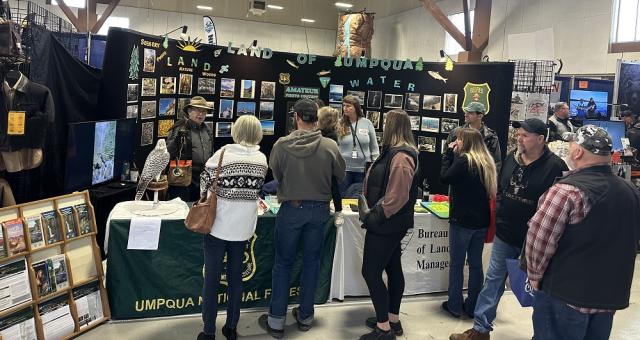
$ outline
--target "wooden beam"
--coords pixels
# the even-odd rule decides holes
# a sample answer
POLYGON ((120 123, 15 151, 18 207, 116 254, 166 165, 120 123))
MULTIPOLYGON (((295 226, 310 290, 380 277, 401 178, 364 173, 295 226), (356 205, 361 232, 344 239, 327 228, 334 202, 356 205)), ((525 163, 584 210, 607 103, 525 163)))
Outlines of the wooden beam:
POLYGON ((115 8, 116 8, 120 1, 121 0, 110 0, 108 7, 105 10, 102 14, 99 20, 95 23, 91 29, 91 33, 96 34, 100 29, 106 20, 112 13, 115 8))
POLYGON ((96 0, 88 0, 86 1, 87 5, 87 31, 94 26, 97 20, 97 7, 96 0))
POLYGON ((466 51, 470 51, 472 50, 472 46, 471 27, 470 22, 469 7, 468 0, 462 0, 463 4, 464 21, 465 27, 465 41, 464 50, 466 51))
POLYGON ((79 8, 78 11, 78 16, 79 22, 81 27, 77 30, 80 32, 86 32, 88 31, 87 24, 88 18, 87 9, 85 8, 79 8))
POLYGON ((81 25, 78 18, 73 12, 66 4, 63 0, 57 0, 58 4, 60 8, 67 17, 78 31, 81 31, 80 26, 81 28, 81 25))
MULTIPOLYGON (((490 30, 490 20, 491 16, 492 0, 476 0, 476 4, 474 16, 473 41, 473 51, 479 51, 481 52, 487 47, 489 38, 490 30)), ((502 37, 505 39, 507 37, 502 37)))
POLYGON ((465 37, 458 29, 448 18, 437 5, 434 4, 432 0, 419 0, 423 6, 445 30, 448 33, 455 39, 458 44, 464 48, 466 44, 465 37))

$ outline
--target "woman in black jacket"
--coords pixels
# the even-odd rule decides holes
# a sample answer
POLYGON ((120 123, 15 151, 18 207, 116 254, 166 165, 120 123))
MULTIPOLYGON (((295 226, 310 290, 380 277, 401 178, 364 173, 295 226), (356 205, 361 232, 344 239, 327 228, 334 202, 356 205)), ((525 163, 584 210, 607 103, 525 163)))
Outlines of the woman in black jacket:
POLYGON ((383 151, 370 168, 365 178, 364 195, 370 210, 364 217, 363 227, 367 229, 365 237, 362 269, 362 273, 368 288, 377 316, 366 320, 366 325, 374 331, 362 336, 359 340, 381 340, 394 339, 403 332, 399 317, 400 304, 404 290, 404 278, 401 263, 401 242, 409 228, 413 228, 414 218, 414 207, 417 194, 417 185, 418 153, 414 142, 409 116, 402 110, 392 110, 386 114, 386 124, 383 135, 383 151), (382 277, 383 270, 388 278, 386 287, 382 277))
MULTIPOLYGON (((334 108, 328 106, 324 106, 319 109, 317 114, 318 116, 317 128, 320 130, 323 137, 329 138, 338 143, 338 139, 336 130, 338 121, 338 111, 334 108)), ((333 176, 331 185, 332 193, 332 200, 334 204, 335 214, 334 222, 336 226, 340 226, 343 224, 344 220, 342 213, 342 200, 337 179, 333 176)))
POLYGON ((490 199, 496 195, 497 187, 497 178, 496 167, 493 159, 486 147, 481 134, 478 130, 471 128, 458 128, 456 132, 456 140, 450 143, 447 151, 447 155, 443 155, 443 165, 440 177, 442 183, 450 185, 450 230, 449 234, 450 258, 448 296, 448 301, 443 302, 442 308, 452 316, 458 318, 463 312, 472 317, 483 282, 482 255, 485 237, 490 221, 490 199), (463 303, 463 271, 466 256, 469 265, 468 296, 463 303))

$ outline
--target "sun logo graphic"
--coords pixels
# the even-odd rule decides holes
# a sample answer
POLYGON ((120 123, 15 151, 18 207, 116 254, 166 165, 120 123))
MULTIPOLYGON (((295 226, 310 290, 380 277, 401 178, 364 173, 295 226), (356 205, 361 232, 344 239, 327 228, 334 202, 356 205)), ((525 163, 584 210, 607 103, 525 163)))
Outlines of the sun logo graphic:
POLYGON ((194 38, 194 40, 189 39, 185 40, 181 38, 178 42, 177 45, 180 49, 186 52, 199 52, 202 45, 203 44, 200 44, 201 39, 199 38, 194 38))

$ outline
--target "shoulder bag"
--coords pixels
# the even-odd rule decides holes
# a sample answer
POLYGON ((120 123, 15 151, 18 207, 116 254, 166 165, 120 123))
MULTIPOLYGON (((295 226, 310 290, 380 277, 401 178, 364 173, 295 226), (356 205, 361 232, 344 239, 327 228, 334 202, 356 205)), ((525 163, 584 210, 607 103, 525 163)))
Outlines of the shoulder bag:
POLYGON ((210 234, 214 222, 216 217, 217 201, 217 185, 220 174, 225 149, 222 149, 211 188, 209 189, 210 194, 200 198, 200 200, 194 203, 185 220, 185 225, 188 230, 203 234, 210 234))
POLYGON ((191 185, 192 179, 192 160, 182 160, 181 157, 183 148, 186 142, 185 138, 183 135, 180 140, 180 145, 178 154, 175 160, 171 160, 169 166, 168 179, 168 184, 172 186, 183 187, 187 187, 191 185))

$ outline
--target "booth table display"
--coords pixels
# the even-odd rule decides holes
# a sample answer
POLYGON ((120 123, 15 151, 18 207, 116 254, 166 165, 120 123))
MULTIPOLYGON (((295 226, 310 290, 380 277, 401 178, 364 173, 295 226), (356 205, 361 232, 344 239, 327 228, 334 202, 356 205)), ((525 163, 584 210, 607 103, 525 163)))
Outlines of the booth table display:
MULTIPOLYGON (((185 228, 183 219, 162 219, 158 250, 131 250, 127 249, 131 216, 123 218, 127 211, 126 206, 130 202, 122 202, 115 207, 108 228, 108 256, 107 287, 112 315, 112 319, 131 319, 201 313, 201 294, 203 282, 203 235, 191 232, 185 228)), ((274 262, 274 233, 275 215, 259 216, 256 231, 246 248, 243 266, 243 289, 242 308, 269 306, 271 289, 271 273, 274 262)), ((328 300, 336 231, 332 219, 327 222, 318 286, 315 299, 315 303, 323 303, 328 300)), ((293 265, 290 288, 291 303, 296 301, 299 294, 299 277, 302 267, 301 256, 293 265)), ((223 279, 219 289, 218 301, 221 306, 226 306, 226 285, 223 279)))

